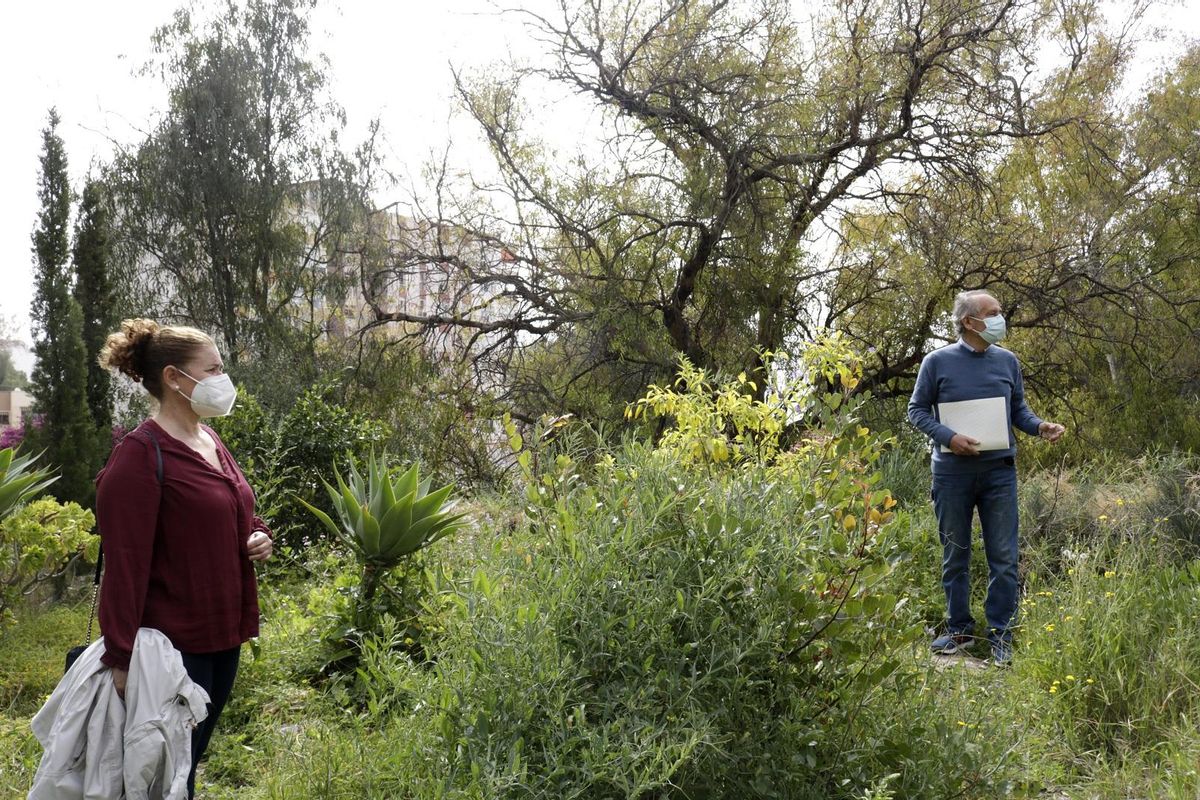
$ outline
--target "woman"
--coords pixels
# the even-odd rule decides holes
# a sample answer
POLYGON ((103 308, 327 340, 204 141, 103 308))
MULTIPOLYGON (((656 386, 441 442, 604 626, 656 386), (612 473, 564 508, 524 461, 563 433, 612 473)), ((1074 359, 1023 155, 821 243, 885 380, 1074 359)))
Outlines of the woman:
POLYGON ((227 415, 237 395, 211 337, 194 328, 161 326, 149 319, 124 320, 120 332, 109 335, 99 358, 102 367, 117 369, 141 383, 156 401, 156 412, 117 445, 97 480, 97 520, 103 543, 105 571, 100 594, 99 618, 106 646, 101 661, 111 669, 118 693, 123 696, 133 642, 139 627, 159 629, 181 653, 188 676, 210 694, 209 717, 193 731, 189 797, 193 797, 196 767, 232 689, 242 643, 258 635, 259 613, 253 562, 267 560, 273 551, 270 530, 254 513, 254 495, 233 458, 213 430, 200 423, 201 418, 227 415))

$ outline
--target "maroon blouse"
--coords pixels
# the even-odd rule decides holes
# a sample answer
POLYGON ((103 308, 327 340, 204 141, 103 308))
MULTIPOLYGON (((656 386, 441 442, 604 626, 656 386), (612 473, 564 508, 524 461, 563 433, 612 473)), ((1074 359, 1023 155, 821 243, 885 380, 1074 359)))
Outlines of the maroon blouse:
POLYGON ((218 471, 194 450, 172 436, 150 418, 119 442, 97 478, 97 520, 103 543, 104 573, 100 592, 99 619, 106 650, 101 662, 126 670, 138 627, 160 629, 182 652, 209 653, 232 648, 259 634, 259 612, 254 567, 247 554, 247 540, 254 530, 270 531, 254 513, 254 494, 228 450, 210 427, 202 426, 214 440, 223 469, 218 471), (146 430, 156 436, 162 453, 162 486, 158 482, 155 450, 146 430))

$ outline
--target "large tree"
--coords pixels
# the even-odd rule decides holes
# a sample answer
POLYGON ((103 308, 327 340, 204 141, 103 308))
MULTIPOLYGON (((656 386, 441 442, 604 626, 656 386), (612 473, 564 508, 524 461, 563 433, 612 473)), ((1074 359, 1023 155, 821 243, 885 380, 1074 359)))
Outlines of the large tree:
MULTIPOLYGON (((453 326, 472 334, 479 353, 502 366, 526 406, 609 414, 649 379, 663 379, 681 354, 701 366, 737 371, 760 369, 762 351, 779 350, 827 325, 842 264, 832 254, 848 212, 896 210, 930 185, 971 186, 985 180, 992 165, 1019 142, 1040 142, 1096 112, 1096 88, 1121 70, 1129 43, 1107 30, 1091 2, 1044 3, 1039 0, 840 0, 822 5, 806 17, 788 0, 667 0, 603 4, 562 1, 556 16, 528 16, 534 35, 547 46, 549 62, 458 82, 461 99, 493 148, 498 178, 457 186, 449 169, 439 174, 435 203, 423 208, 439 227, 457 233, 402 243, 400 256, 368 265, 363 285, 377 324, 421 325, 432 334, 453 326), (538 105, 548 88, 565 88, 595 105, 588 132, 600 154, 557 159, 537 141, 538 105), (439 308, 415 311, 372 289, 385 275, 430 262, 447 265, 470 290, 449 294, 439 308), (487 243, 482 256, 454 242, 487 243)), ((928 339, 945 296, 963 284, 950 281, 937 299, 911 309, 909 322, 928 339)), ((881 364, 867 382, 877 384, 906 374, 921 356, 909 352, 905 365, 881 364)))
POLYGON ((46 449, 46 459, 58 469, 61 477, 50 490, 59 500, 89 503, 93 493, 92 479, 96 460, 94 429, 87 406, 87 376, 86 355, 82 337, 83 315, 72 293, 68 238, 72 197, 63 142, 56 132, 60 120, 55 110, 50 110, 48 126, 43 130, 43 151, 40 157, 39 197, 41 206, 33 236, 33 251, 35 263, 35 293, 30 314, 34 325, 34 349, 37 361, 32 374, 32 391, 35 401, 34 411, 40 418, 40 426, 35 425, 29 436, 37 447, 46 449))
POLYGON ((1193 48, 1150 84, 1144 98, 1120 104, 1116 74, 1095 82, 1093 97, 1063 99, 1065 106, 1097 105, 1043 140, 1020 142, 987 168, 977 185, 927 181, 913 197, 886 213, 863 213, 847 218, 836 262, 840 268, 830 288, 829 323, 874 346, 880 365, 870 386, 879 393, 903 395, 921 357, 939 340, 954 337, 944 318, 955 287, 987 288, 1002 299, 1008 314, 1013 346, 1027 364, 1027 383, 1061 414, 1071 414, 1076 439, 1093 452, 1100 447, 1140 453, 1148 444, 1200 446, 1200 426, 1195 421, 1195 403, 1200 394, 1200 188, 1196 177, 1200 164, 1193 126, 1200 111, 1200 49, 1193 48))
POLYGON ((80 307, 83 321, 82 334, 87 360, 87 401, 93 422, 102 439, 108 436, 112 425, 113 404, 110 375, 96 360, 108 334, 116 326, 114 299, 109 272, 111 259, 107 205, 103 200, 103 190, 97 182, 89 179, 82 193, 73 250, 73 260, 75 276, 74 296, 80 307))
POLYGON ((336 148, 337 134, 344 122, 341 110, 323 99, 323 66, 308 56, 309 14, 316 0, 248 0, 243 4, 227 2, 211 22, 201 25, 185 10, 155 34, 158 75, 169 88, 169 107, 143 143, 119 157, 110 173, 126 310, 202 327, 218 337, 233 368, 250 358, 259 364, 246 378, 262 377, 265 366, 296 370, 288 380, 296 388, 309 380, 314 344, 323 329, 319 298, 335 291, 330 265, 355 208, 362 205, 362 188, 354 183, 355 166, 336 148))

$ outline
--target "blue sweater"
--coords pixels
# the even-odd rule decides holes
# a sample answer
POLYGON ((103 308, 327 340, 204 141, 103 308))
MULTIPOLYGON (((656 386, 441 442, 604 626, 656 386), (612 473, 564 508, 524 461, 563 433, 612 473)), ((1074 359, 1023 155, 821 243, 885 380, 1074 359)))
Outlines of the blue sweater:
POLYGON ((922 361, 907 413, 911 423, 934 441, 932 467, 935 473, 970 472, 987 469, 995 465, 996 460, 1015 457, 1016 447, 1012 426, 1030 435, 1037 435, 1042 420, 1031 411, 1025 400, 1020 366, 1014 354, 993 344, 980 353, 961 340, 928 354, 922 361), (1011 424, 1008 449, 983 451, 977 456, 959 456, 953 453, 943 453, 938 445, 948 447, 955 432, 938 420, 936 407, 938 403, 980 399, 1004 396, 1011 424))

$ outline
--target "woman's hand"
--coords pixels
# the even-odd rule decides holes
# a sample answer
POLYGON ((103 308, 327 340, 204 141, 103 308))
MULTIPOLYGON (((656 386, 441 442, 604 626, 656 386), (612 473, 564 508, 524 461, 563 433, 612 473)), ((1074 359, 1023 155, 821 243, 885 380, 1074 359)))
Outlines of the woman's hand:
POLYGON ((248 556, 251 561, 265 561, 272 555, 273 549, 273 543, 270 537, 264 532, 259 530, 253 532, 247 540, 247 548, 248 556))
POLYGON ((128 670, 119 669, 114 667, 109 669, 111 671, 115 688, 119 697, 124 700, 125 696, 125 692, 128 674, 128 670))

